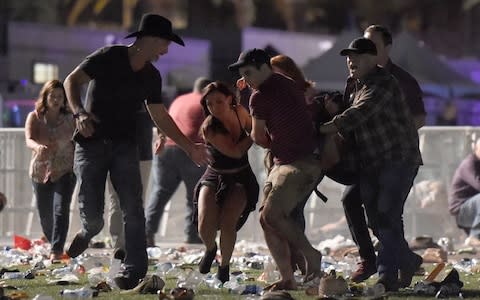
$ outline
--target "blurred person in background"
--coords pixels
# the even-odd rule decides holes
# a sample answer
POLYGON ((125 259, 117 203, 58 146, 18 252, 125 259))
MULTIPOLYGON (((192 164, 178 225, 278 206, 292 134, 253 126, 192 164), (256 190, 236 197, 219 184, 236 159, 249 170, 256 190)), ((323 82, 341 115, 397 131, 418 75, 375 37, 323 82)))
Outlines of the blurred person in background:
POLYGON ((473 153, 469 154, 460 164, 456 170, 453 177, 450 190, 450 194, 448 200, 450 213, 455 217, 458 227, 465 230, 468 236, 464 244, 471 246, 480 247, 480 139, 477 139, 473 148, 473 153))
POLYGON ((204 243, 206 249, 199 265, 200 273, 205 274, 209 272, 217 251, 217 245, 215 241, 218 229, 220 232, 220 244, 221 260, 217 273, 217 278, 223 283, 229 280, 229 271, 230 261, 236 240, 236 233, 245 222, 250 212, 254 210, 258 200, 259 186, 248 159, 248 150, 254 141, 250 138, 251 124, 251 118, 247 110, 237 102, 234 92, 225 84, 217 81, 209 84, 205 89, 201 101, 206 117, 201 127, 201 133, 212 154, 213 160, 208 166, 195 189, 196 202, 198 206, 198 226, 200 236, 204 243))
POLYGON ((0 212, 3 211, 3 210, 7 204, 7 200, 6 196, 2 193, 0 191, 0 212))
POLYGON ((54 261, 61 259, 69 227, 69 212, 72 195, 75 183, 75 177, 73 173, 74 146, 71 140, 75 127, 73 118, 67 107, 67 99, 63 84, 56 79, 45 83, 35 104, 35 110, 29 113, 26 120, 25 129, 26 146, 32 150, 32 157, 29 172, 31 178, 43 233, 52 246, 50 259, 54 261))
MULTIPOLYGON (((181 148, 177 146, 173 140, 167 138, 162 132, 158 132, 158 137, 156 141, 156 148, 162 149, 160 153, 154 156, 151 172, 152 185, 146 209, 146 230, 147 246, 151 247, 155 246, 155 234, 157 233, 165 207, 172 197, 181 182, 185 183, 186 193, 186 205, 185 228, 186 242, 196 244, 202 242, 198 234, 198 225, 194 218, 193 195, 195 186, 205 170, 205 168, 200 168, 193 163, 181 148)), ((200 101, 202 97, 202 90, 212 81, 203 77, 199 77, 195 82, 192 92, 177 97, 170 106, 168 111, 173 120, 184 134, 193 141, 198 142, 203 142, 199 134, 200 127, 205 117, 200 101)))
POLYGON ((436 121, 436 125, 439 126, 456 126, 457 124, 457 107, 454 101, 449 101, 445 103, 445 104, 439 115, 437 116, 436 121))
POLYGON ((103 216, 106 178, 108 173, 118 196, 123 215, 125 239, 125 270, 113 279, 120 289, 132 289, 145 275, 148 268, 148 259, 146 250, 145 221, 142 197, 142 188, 136 132, 136 112, 145 105, 155 125, 176 142, 197 165, 206 164, 210 157, 205 145, 192 142, 180 131, 162 103, 162 77, 153 63, 168 52, 171 41, 184 46, 183 40, 173 32, 171 22, 162 16, 154 14, 144 14, 141 20, 138 31, 129 34, 126 38, 136 38, 132 44, 102 47, 87 57, 66 77, 65 86, 69 103, 75 117, 78 131, 73 137, 76 143, 75 154, 75 170, 79 186, 78 198, 82 227, 69 246, 67 253, 72 258, 79 256, 88 248, 89 241, 100 232, 104 224, 103 216), (88 82, 91 87, 87 96, 87 107, 83 106, 80 96, 81 87, 88 82))

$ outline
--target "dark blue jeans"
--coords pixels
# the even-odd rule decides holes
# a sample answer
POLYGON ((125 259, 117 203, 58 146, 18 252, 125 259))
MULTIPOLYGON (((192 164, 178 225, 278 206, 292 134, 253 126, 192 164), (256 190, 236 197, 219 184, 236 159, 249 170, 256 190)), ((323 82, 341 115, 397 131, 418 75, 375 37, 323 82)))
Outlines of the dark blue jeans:
POLYGON ((152 188, 146 210, 146 232, 148 236, 154 236, 157 231, 166 205, 183 180, 186 188, 186 212, 185 221, 186 223, 184 232, 188 238, 198 238, 198 232, 197 223, 194 219, 193 198, 194 189, 196 184, 205 171, 205 168, 196 166, 186 154, 183 150, 176 146, 166 146, 160 155, 155 155, 152 162, 151 175, 152 188))
POLYGON ((396 281, 398 276, 398 268, 402 269, 411 265, 414 254, 409 248, 407 242, 404 237, 403 218, 404 205, 413 183, 413 181, 418 171, 418 166, 403 162, 387 162, 380 167, 373 170, 361 171, 359 184, 362 197, 371 228, 381 243, 381 247, 378 254, 377 263, 379 275, 390 281, 396 281))
POLYGON ((342 196, 342 203, 349 230, 354 241, 358 247, 359 253, 362 260, 374 263, 376 260, 375 250, 369 233, 362 199, 359 184, 347 185, 342 196))
POLYGON ((116 141, 100 139, 95 139, 76 144, 74 168, 79 186, 79 207, 82 226, 81 236, 89 240, 100 232, 104 225, 104 197, 107 174, 109 171, 112 184, 119 198, 120 206, 122 211, 126 244, 125 246, 126 254, 125 263, 127 275, 133 281, 144 277, 148 268, 147 260, 145 232, 145 220, 142 199, 142 186, 139 165, 138 147, 134 142, 124 141, 116 141))
POLYGON ((47 239, 52 244, 52 253, 63 253, 69 226, 70 205, 75 184, 75 177, 72 171, 64 175, 55 182, 40 183, 32 181, 33 190, 37 202, 37 206, 42 230, 47 239))

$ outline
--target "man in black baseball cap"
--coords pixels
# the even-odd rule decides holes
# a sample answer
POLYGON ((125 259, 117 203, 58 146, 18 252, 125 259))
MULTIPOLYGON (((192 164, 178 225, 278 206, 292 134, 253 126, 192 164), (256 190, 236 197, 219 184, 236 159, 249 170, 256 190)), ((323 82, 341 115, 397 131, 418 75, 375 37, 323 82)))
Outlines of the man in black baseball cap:
POLYGON ((377 54, 377 50, 375 44, 370 40, 366 38, 361 37, 355 39, 349 44, 348 48, 341 50, 340 55, 345 56, 346 56, 350 53, 363 54, 370 54, 376 56, 377 54))
POLYGON ((320 164, 312 155, 314 149, 313 128, 306 104, 304 93, 293 80, 273 71, 270 62, 270 58, 264 50, 258 49, 252 49, 241 53, 236 63, 230 64, 229 69, 237 72, 253 90, 249 103, 252 120, 251 138, 256 144, 271 151, 274 162, 265 182, 264 195, 261 211, 260 220, 268 247, 278 267, 281 279, 265 289, 294 290, 298 287, 294 277, 289 251, 283 251, 291 245, 297 247, 304 257, 307 265, 306 278, 308 280, 320 275, 321 253, 311 245, 300 224, 294 220, 292 212, 297 205, 311 194, 316 186, 317 179, 321 177, 322 171, 320 164))
POLYGON ((234 71, 236 71, 241 67, 249 65, 254 65, 259 68, 262 64, 266 64, 270 66, 270 57, 264 50, 260 49, 254 48, 241 53, 237 61, 229 66, 229 70, 234 71))
POLYGON ((347 56, 347 66, 349 70, 351 77, 358 79, 364 76, 371 70, 376 67, 376 58, 377 52, 375 44, 370 40, 362 37, 354 40, 349 44, 348 48, 341 50, 340 55, 347 56))
MULTIPOLYGON (((325 123, 319 127, 319 132, 326 134, 340 133, 350 145, 354 145, 355 150, 345 154, 352 158, 344 157, 344 161, 353 161, 358 180, 357 184, 362 195, 361 199, 368 217, 368 223, 382 245, 376 260, 379 275, 378 282, 384 285, 386 291, 395 291, 404 286, 399 280, 399 267, 408 266, 410 280, 416 268, 415 255, 409 248, 404 236, 403 219, 404 205, 419 167, 422 162, 418 142, 418 133, 412 120, 412 116, 397 80, 385 69, 377 65, 377 50, 373 42, 365 38, 358 38, 350 43, 349 47, 341 51, 340 55, 347 56, 347 64, 350 74, 349 81, 355 86, 351 91, 351 106, 342 113, 335 116, 332 121, 325 123)), ((345 94, 350 94, 348 88, 345 94)))

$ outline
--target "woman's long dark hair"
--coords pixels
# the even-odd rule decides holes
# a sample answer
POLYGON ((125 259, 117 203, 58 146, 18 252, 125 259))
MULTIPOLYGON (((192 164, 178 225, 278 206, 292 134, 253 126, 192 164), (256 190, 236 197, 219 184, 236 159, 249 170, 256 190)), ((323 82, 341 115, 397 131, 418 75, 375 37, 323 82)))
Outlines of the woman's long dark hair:
POLYGON ((219 81, 215 81, 206 86, 203 91, 202 97, 200 102, 202 106, 204 113, 206 117, 200 129, 200 134, 204 139, 207 129, 215 133, 225 134, 229 133, 221 121, 212 115, 208 109, 207 102, 207 98, 210 94, 214 92, 218 92, 226 96, 232 96, 232 101, 231 105, 232 109, 236 109, 237 102, 235 94, 225 83, 219 81))

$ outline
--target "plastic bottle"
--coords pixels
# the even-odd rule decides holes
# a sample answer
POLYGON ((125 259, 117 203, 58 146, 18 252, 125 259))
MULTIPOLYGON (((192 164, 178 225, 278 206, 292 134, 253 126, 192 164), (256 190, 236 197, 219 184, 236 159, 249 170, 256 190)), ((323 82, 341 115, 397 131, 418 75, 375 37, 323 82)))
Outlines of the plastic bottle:
POLYGON ((273 282, 276 280, 276 276, 275 271, 276 267, 271 257, 268 257, 266 261, 264 263, 264 280, 267 282, 273 282))
POLYGON ((74 299, 93 298, 94 294, 93 290, 87 287, 83 287, 83 288, 71 290, 72 289, 67 289, 60 291, 60 295, 61 294, 63 298, 74 299))
POLYGON ((23 279, 25 275, 24 273, 20 272, 5 272, 2 277, 2 279, 23 279))
POLYGON ((60 276, 73 273, 72 272, 72 266, 65 266, 67 267, 58 268, 53 270, 51 274, 54 276, 60 276))

